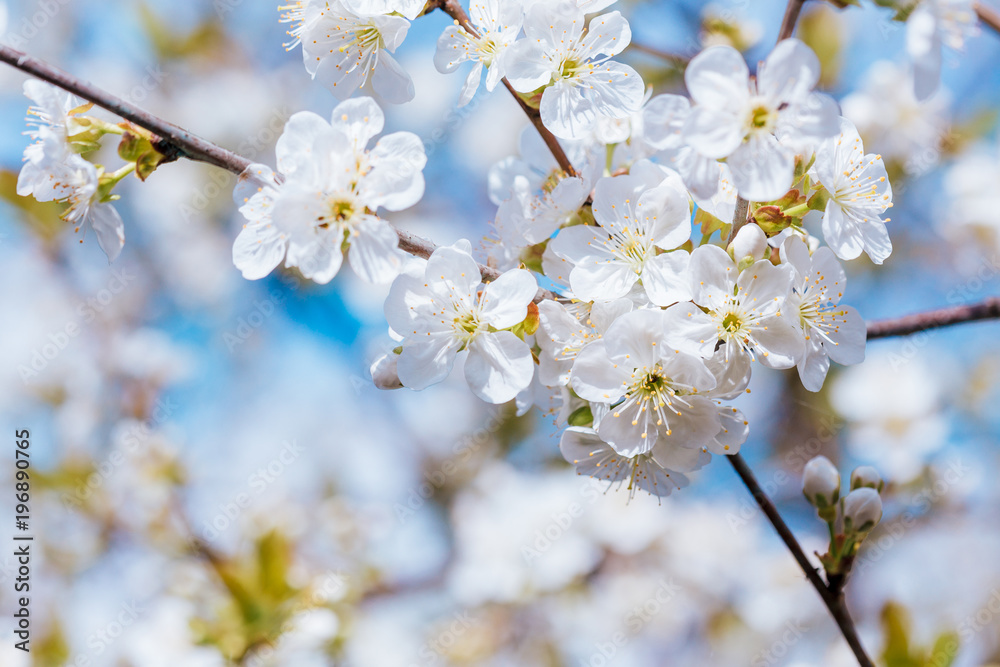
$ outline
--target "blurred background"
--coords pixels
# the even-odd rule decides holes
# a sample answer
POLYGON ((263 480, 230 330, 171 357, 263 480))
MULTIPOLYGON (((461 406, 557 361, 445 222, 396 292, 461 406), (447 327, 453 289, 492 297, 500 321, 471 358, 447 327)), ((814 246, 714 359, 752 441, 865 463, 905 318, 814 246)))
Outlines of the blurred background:
MULTIPOLYGON (((480 403, 466 388, 461 373, 423 392, 376 390, 367 371, 373 358, 391 346, 381 309, 388 287, 370 286, 346 271, 319 287, 289 271, 246 282, 231 263, 231 245, 242 223, 231 198, 233 175, 188 161, 163 166, 144 184, 129 180, 119 188, 128 241, 111 266, 91 236, 83 242, 58 217, 61 207, 18 198, 14 191, 26 139, 22 74, 4 66, 0 71, 0 424, 7 435, 0 495, 13 508, 13 431, 30 428, 33 477, 32 652, 13 649, 13 550, 0 549, 0 664, 4 666, 347 665, 351 666, 856 665, 818 597, 726 462, 716 461, 663 503, 641 494, 632 501, 576 475, 562 459, 551 417, 480 403)), ((825 528, 801 495, 801 466, 820 452, 836 462, 845 478, 856 464, 874 465, 888 481, 885 518, 862 548, 847 596, 869 652, 893 667, 1000 665, 1000 410, 1000 323, 982 323, 871 343, 863 366, 834 370, 821 394, 804 392, 795 373, 755 369, 751 393, 737 402, 753 426, 743 452, 809 552, 826 550, 825 528)), ((946 50, 942 91, 923 105, 913 101, 901 25, 871 3, 841 11, 819 1, 807 3, 797 32, 823 59, 823 84, 860 129, 867 149, 886 158, 896 196, 889 230, 896 250, 878 271, 863 257, 850 263, 846 301, 871 320, 1000 295, 1000 156, 996 133, 1000 86, 1000 37, 985 29, 960 53, 946 50)), ((7 42, 249 158, 274 165, 273 145, 289 115, 305 108, 327 116, 337 101, 303 69, 300 50, 288 52, 274 5, 244 0, 10 0, 7 42)), ((467 108, 454 108, 465 73, 443 76, 432 67, 433 45, 449 19, 437 11, 415 22, 397 56, 415 80, 416 99, 387 111, 387 131, 413 130, 428 146, 427 193, 419 205, 389 220, 444 245, 465 236, 480 244, 494 215, 485 179, 490 165, 515 151, 525 118, 506 92, 480 93, 467 108)), ((682 62, 709 43, 733 43, 755 63, 774 43, 785 4, 768 0, 704 3, 619 1, 637 44, 623 55, 658 92, 683 92, 682 62)), ((11 545, 6 518, 0 539, 11 545)))

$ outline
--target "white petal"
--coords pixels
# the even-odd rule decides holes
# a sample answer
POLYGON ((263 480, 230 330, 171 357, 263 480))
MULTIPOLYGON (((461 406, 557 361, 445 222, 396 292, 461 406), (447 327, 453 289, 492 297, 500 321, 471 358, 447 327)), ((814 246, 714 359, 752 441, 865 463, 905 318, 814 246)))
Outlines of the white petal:
POLYGON ((406 255, 398 247, 398 235, 388 223, 374 216, 365 216, 355 227, 354 232, 350 238, 350 245, 348 256, 352 270, 365 281, 378 284, 392 281, 399 273, 406 255))
POLYGON ((701 52, 691 60, 685 72, 685 81, 688 92, 696 103, 709 108, 724 109, 741 108, 749 97, 749 70, 741 54, 734 48, 727 46, 715 46, 701 52))
POLYGON ((779 144, 776 138, 769 134, 754 134, 729 157, 728 164, 731 168, 735 185, 740 194, 749 201, 760 202, 771 201, 779 198, 791 188, 794 175, 795 156, 790 150, 779 144))
POLYGON ((780 41, 759 69, 757 79, 759 92, 774 102, 776 106, 782 103, 793 102, 803 98, 811 92, 820 78, 820 62, 813 50, 797 39, 791 38, 780 41))
POLYGON ((419 390, 440 382, 450 373, 457 355, 459 343, 452 335, 438 335, 408 339, 397 361, 397 370, 400 381, 404 386, 412 389, 419 390))
POLYGON ((648 260, 643 270, 642 279, 643 285, 650 301, 656 305, 665 307, 677 302, 686 301, 692 299, 689 276, 687 272, 690 256, 686 251, 679 250, 672 252, 660 254, 648 260))
POLYGON ((500 330, 511 327, 523 321, 527 315, 527 308, 537 292, 537 283, 531 272, 523 269, 513 269, 502 274, 495 280, 486 284, 483 290, 480 311, 481 320, 500 330))
POLYGON ((484 333, 475 337, 469 345, 469 355, 465 364, 465 375, 470 388, 476 395, 485 401, 496 404, 504 403, 511 400, 531 383, 534 371, 534 364, 530 350, 525 343, 508 330, 494 333, 484 333))
POLYGON ((383 50, 379 54, 378 66, 372 72, 371 77, 373 90, 387 102, 394 104, 401 104, 412 100, 415 94, 413 82, 408 74, 389 53, 383 50))

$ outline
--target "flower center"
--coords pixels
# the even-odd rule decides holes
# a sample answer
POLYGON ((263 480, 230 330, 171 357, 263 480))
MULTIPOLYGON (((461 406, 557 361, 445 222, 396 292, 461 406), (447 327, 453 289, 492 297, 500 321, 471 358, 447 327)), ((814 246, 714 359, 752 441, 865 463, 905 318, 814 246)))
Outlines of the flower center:
POLYGON ((777 112, 763 104, 758 104, 751 111, 748 123, 750 131, 761 131, 772 132, 775 128, 777 120, 777 112))
POLYGON ((722 327, 726 332, 734 333, 743 328, 743 322, 738 313, 732 312, 723 318, 722 327))
POLYGON ((483 328, 483 326, 474 312, 459 313, 453 320, 452 327, 456 337, 463 342, 463 348, 477 336, 483 328))

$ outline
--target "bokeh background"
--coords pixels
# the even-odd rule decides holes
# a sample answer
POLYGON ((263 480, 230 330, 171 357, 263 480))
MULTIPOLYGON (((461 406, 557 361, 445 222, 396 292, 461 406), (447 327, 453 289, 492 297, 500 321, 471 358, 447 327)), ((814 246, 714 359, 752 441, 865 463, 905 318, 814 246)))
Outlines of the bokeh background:
MULTIPOLYGON (((0 546, 1 666, 505 665, 852 665, 852 657, 825 609, 725 461, 716 460, 662 504, 641 494, 633 502, 575 475, 558 454, 558 433, 548 416, 481 404, 465 388, 461 373, 423 392, 376 390, 367 372, 372 358, 392 346, 381 311, 387 288, 365 284, 344 269, 330 285, 315 286, 289 271, 248 283, 231 264, 231 245, 242 222, 231 199, 234 176, 201 164, 176 163, 120 188, 127 239, 123 254, 110 267, 92 236, 83 242, 57 218, 61 208, 18 198, 13 190, 25 145, 22 74, 0 67, 0 432, 4 433, 0 543, 8 546, 13 520, 13 432, 30 428, 33 483, 32 653, 13 650, 13 550, 0 546)), ((754 428, 743 452, 809 552, 825 550, 824 527, 801 496, 800 469, 816 453, 833 458, 846 478, 854 465, 873 464, 888 481, 885 517, 861 553, 847 595, 864 641, 881 665, 1000 665, 1000 410, 1000 323, 983 323, 871 343, 863 366, 834 370, 823 392, 810 395, 791 373, 756 369, 751 393, 738 401, 754 428)), ((866 147, 887 159, 896 196, 890 231, 896 251, 877 271, 865 257, 849 263, 847 301, 870 320, 978 300, 1000 293, 1000 160, 996 132, 1000 85, 1000 37, 985 29, 960 53, 946 51, 943 90, 921 106, 911 96, 902 25, 871 3, 841 11, 819 1, 807 3, 798 32, 823 58, 823 84, 860 128, 866 147)), ((245 0, 8 0, 9 42, 250 158, 273 165, 273 146, 287 117, 301 109, 328 115, 336 100, 306 75, 299 51, 287 52, 274 3, 245 0)), ((503 89, 454 109, 463 75, 441 76, 432 66, 434 42, 449 20, 439 12, 417 20, 397 55, 416 82, 416 99, 387 111, 387 131, 411 130, 428 145, 427 192, 419 206, 391 217, 392 223, 445 244, 466 236, 479 245, 495 212, 486 195, 486 171, 515 148, 526 119, 503 89)), ((762 0, 717 3, 620 1, 638 44, 685 58, 719 40, 737 44, 753 63, 773 46, 784 3, 762 0)), ((633 47, 624 56, 659 93, 684 91, 678 62, 633 47)))

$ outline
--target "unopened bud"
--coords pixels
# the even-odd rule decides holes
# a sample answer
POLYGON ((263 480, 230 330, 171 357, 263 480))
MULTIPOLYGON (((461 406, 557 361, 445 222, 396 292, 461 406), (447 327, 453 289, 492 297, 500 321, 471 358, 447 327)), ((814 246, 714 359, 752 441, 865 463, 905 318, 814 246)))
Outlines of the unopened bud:
POLYGON ((850 486, 852 491, 861 488, 871 488, 880 492, 885 484, 879 474, 872 466, 860 466, 853 471, 851 475, 851 482, 850 486))
POLYGON ((878 491, 872 488, 863 487, 850 492, 845 498, 843 503, 844 519, 844 528, 847 533, 867 533, 879 522, 882 516, 882 503, 878 491))
POLYGON ((381 356, 374 361, 370 368, 370 372, 375 385, 380 389, 386 390, 402 388, 397 371, 397 365, 398 355, 393 352, 381 356))
POLYGON ((809 502, 821 510, 831 507, 836 504, 839 498, 841 482, 839 472, 829 459, 823 456, 817 456, 810 460, 806 465, 803 472, 803 492, 809 502))
POLYGON ((763 259, 767 246, 767 238, 763 231, 757 224, 749 223, 740 228, 729 247, 734 261, 739 262, 748 257, 752 257, 754 261, 763 259))

